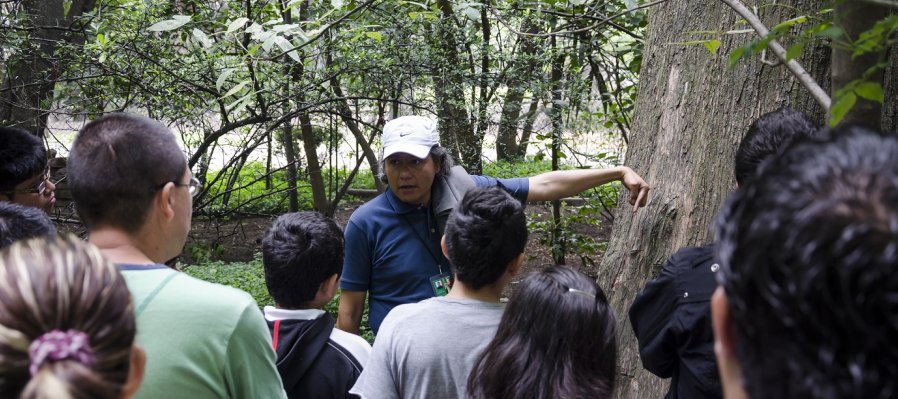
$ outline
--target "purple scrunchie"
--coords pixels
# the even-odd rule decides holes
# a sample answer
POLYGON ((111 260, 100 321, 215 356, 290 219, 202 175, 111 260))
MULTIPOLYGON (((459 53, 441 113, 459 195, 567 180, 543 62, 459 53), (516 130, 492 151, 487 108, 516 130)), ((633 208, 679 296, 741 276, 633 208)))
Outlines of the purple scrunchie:
POLYGON ((30 364, 29 369, 31 376, 35 375, 43 364, 49 361, 56 361, 69 359, 73 359, 88 367, 94 364, 95 359, 89 343, 88 335, 83 332, 75 330, 69 330, 64 332, 59 330, 53 330, 42 335, 33 341, 29 348, 30 364))

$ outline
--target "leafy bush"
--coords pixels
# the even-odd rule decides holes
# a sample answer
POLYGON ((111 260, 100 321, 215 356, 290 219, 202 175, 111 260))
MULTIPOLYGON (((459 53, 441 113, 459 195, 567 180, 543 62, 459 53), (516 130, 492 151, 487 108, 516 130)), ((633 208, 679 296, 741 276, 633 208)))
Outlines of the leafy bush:
MULTIPOLYGON (((255 258, 248 262, 235 262, 229 263, 218 261, 213 261, 185 267, 184 272, 189 275, 207 281, 229 286, 240 289, 250 294, 260 307, 269 306, 274 306, 274 302, 267 290, 261 258, 261 254, 256 254, 255 258)), ((368 341, 373 342, 374 335, 370 329, 368 319, 368 311, 366 306, 363 316, 360 335, 368 341)), ((334 297, 323 309, 329 312, 336 320, 340 294, 339 290, 334 297)))
MULTIPOLYGON (((266 167, 263 162, 253 161, 246 163, 239 171, 230 196, 225 203, 225 192, 228 186, 228 173, 222 174, 223 177, 206 187, 207 192, 205 196, 209 202, 203 207, 207 212, 215 214, 238 208, 244 212, 266 214, 280 214, 288 211, 289 201, 286 192, 287 187, 286 170, 277 170, 270 173, 271 187, 266 187, 266 167)), ((307 175, 300 171, 297 181, 297 193, 300 210, 313 210, 312 191, 307 175)), ((344 168, 336 169, 322 168, 327 192, 332 193, 342 185, 351 171, 344 168)), ((370 171, 360 169, 353 181, 353 187, 371 189, 375 188, 374 179, 370 171)), ((212 171, 206 174, 206 181, 213 181, 221 171, 212 171)))

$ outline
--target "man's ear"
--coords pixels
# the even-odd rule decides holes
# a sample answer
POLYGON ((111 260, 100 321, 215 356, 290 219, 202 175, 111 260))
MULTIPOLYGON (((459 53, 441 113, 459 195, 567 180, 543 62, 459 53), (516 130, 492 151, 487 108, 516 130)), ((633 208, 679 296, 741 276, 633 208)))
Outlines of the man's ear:
POLYGON ((135 344, 132 348, 131 352, 131 356, 128 376, 122 388, 120 396, 121 399, 126 399, 130 398, 138 391, 144 376, 146 361, 146 353, 139 345, 135 344))
POLYGON ((317 291, 315 301, 321 301, 325 304, 331 300, 335 295, 339 280, 339 274, 335 273, 333 275, 320 283, 318 293, 317 291))
POLYGON ((713 295, 711 302, 712 324, 715 340, 715 351, 720 355, 732 356, 735 351, 735 335, 733 323, 727 299, 723 287, 718 286, 713 295))
POLYGON ((171 182, 164 185, 157 193, 153 202, 158 211, 168 220, 174 219, 174 210, 173 201, 175 200, 173 196, 173 191, 176 186, 171 182))
POLYGON ((748 396, 743 385, 741 366, 736 355, 735 347, 738 337, 730 308, 723 287, 718 286, 712 297, 711 303, 712 323, 715 340, 714 346, 724 397, 728 399, 744 399, 748 396))
POLYGON ((448 259, 449 258, 447 249, 445 233, 441 238, 440 244, 443 255, 448 259))
POLYGON ((508 267, 507 271, 512 277, 518 274, 523 264, 525 257, 524 253, 522 252, 515 258, 510 262, 508 267))

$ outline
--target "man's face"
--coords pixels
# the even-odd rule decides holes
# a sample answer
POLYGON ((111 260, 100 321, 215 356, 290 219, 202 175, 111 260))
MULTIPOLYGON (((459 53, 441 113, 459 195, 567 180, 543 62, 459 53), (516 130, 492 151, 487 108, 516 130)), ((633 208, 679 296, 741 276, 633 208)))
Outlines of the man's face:
POLYGON ((401 201, 410 204, 426 204, 430 199, 432 185, 439 169, 431 155, 422 160, 406 153, 397 153, 388 157, 385 161, 385 173, 391 190, 401 201))
POLYGON ((181 253, 191 226, 192 210, 192 197, 188 186, 193 175, 188 168, 185 171, 177 183, 178 185, 173 188, 171 196, 173 202, 172 206, 174 210, 173 227, 172 237, 176 238, 171 241, 172 247, 170 257, 174 257, 181 253))
POLYGON ((8 201, 22 205, 41 209, 50 214, 56 202, 55 193, 55 184, 50 181, 49 176, 49 168, 17 185, 9 192, 0 194, 0 199, 8 201))

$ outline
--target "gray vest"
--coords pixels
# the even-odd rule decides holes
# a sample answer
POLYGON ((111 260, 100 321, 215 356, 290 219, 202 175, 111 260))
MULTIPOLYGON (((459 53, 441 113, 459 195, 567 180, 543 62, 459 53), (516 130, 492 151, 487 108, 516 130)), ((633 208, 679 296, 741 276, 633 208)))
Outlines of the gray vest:
POLYGON ((435 219, 441 236, 444 232, 448 218, 452 211, 461 200, 466 192, 470 189, 475 187, 475 184, 470 176, 462 166, 453 166, 448 177, 436 176, 432 189, 432 212, 435 219))

